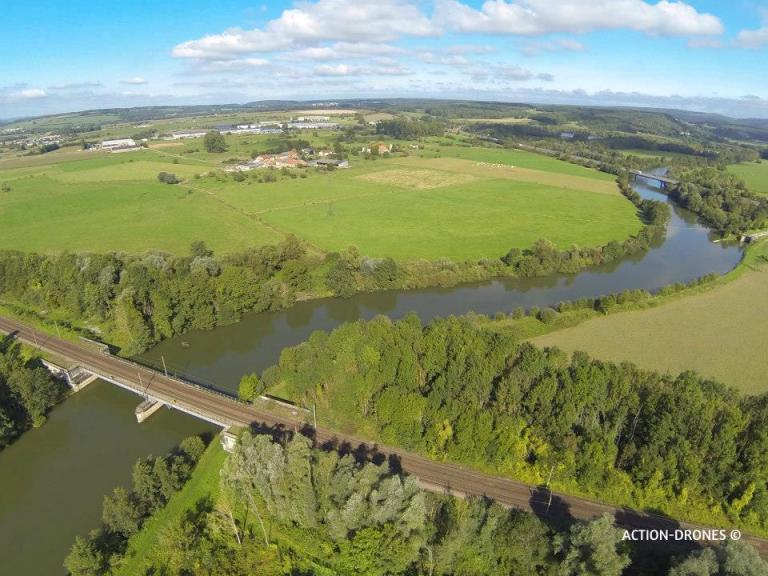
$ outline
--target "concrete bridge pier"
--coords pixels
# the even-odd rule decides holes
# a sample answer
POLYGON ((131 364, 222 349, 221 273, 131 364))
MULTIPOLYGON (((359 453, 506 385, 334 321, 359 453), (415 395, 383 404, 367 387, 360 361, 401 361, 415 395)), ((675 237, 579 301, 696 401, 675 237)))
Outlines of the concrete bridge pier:
POLYGON ((89 384, 97 379, 98 376, 77 366, 67 369, 46 359, 41 359, 41 363, 53 375, 58 378, 65 380, 70 387, 75 392, 81 390, 89 384))
POLYGON ((151 398, 147 398, 138 405, 135 410, 136 419, 138 423, 142 423, 159 409, 166 405, 164 402, 151 398))

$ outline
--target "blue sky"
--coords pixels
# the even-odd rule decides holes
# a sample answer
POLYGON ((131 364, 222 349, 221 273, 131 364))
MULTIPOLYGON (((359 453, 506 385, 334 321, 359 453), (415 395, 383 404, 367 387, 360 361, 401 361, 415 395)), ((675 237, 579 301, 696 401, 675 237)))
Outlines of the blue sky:
POLYGON ((768 0, 693 1, 655 0, 317 0, 259 3, 236 0, 165 2, 142 0, 123 2, 1 0, 0 31, 0 118, 84 109, 156 104, 242 102, 272 98, 335 99, 350 97, 415 96, 545 102, 679 107, 742 116, 768 116, 768 0))

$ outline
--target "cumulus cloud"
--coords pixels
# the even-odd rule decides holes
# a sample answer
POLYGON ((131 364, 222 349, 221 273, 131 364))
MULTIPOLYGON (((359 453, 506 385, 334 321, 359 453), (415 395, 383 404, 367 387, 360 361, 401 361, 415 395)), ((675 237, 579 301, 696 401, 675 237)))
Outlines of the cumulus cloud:
POLYGON ((365 73, 365 69, 358 66, 353 66, 346 64, 338 64, 334 65, 319 65, 314 68, 315 74, 322 76, 344 76, 359 75, 365 73))
POLYGON ((26 88, 20 90, 16 92, 11 93, 11 97, 14 97, 20 99, 29 100, 43 98, 47 96, 46 90, 39 88, 26 88))
POLYGON ((148 83, 146 79, 142 77, 138 76, 128 78, 121 81, 123 84, 134 85, 143 85, 148 83))
POLYGON ((768 45, 768 24, 758 29, 747 30, 743 30, 738 33, 736 40, 736 45, 745 48, 759 48, 768 45))
POLYGON ((718 35, 723 33, 723 26, 719 19, 711 14, 698 12, 693 6, 681 1, 662 0, 653 5, 642 0, 521 0, 486 0, 478 10, 456 0, 436 0, 435 20, 444 27, 461 32, 524 35, 542 35, 552 33, 583 33, 597 30, 618 29, 631 29, 651 35, 676 36, 718 35))
POLYGON ((337 42, 330 45, 324 46, 312 46, 288 52, 281 56, 282 59, 291 60, 333 60, 353 58, 363 58, 398 55, 406 53, 404 49, 385 43, 361 42, 337 42))
POLYGON ((197 64, 196 72, 208 74, 213 74, 233 72, 243 72, 251 70, 260 69, 270 66, 270 61, 262 58, 245 57, 247 58, 241 58, 229 60, 217 60, 203 61, 197 64))
POLYGON ((487 65, 475 65, 468 67, 465 71, 473 82, 487 82, 491 84, 501 84, 535 81, 552 82, 555 78, 552 73, 536 72, 514 64, 502 63, 504 64, 487 65))
POLYGON ((536 79, 546 81, 554 81, 554 75, 547 73, 535 73, 525 68, 514 65, 507 65, 499 67, 495 70, 495 74, 507 80, 518 81, 527 81, 536 79))
POLYGON ((314 74, 318 76, 327 76, 334 77, 371 75, 386 76, 398 76, 410 74, 410 70, 396 62, 383 61, 377 66, 370 67, 345 64, 324 64, 315 66, 313 69, 314 74))
POLYGON ((552 53, 564 51, 567 52, 581 52, 586 51, 586 46, 577 40, 567 38, 548 41, 528 42, 522 49, 523 54, 531 56, 543 53, 552 53))
POLYGON ((207 59, 221 59, 240 54, 260 52, 272 52, 315 45, 320 42, 327 41, 382 43, 398 39, 403 36, 434 36, 438 31, 432 22, 413 4, 405 0, 359 0, 352 5, 346 0, 320 0, 314 3, 301 4, 295 8, 285 10, 280 17, 267 23, 265 27, 248 30, 234 28, 221 33, 182 43, 173 48, 172 55, 182 58, 207 59))

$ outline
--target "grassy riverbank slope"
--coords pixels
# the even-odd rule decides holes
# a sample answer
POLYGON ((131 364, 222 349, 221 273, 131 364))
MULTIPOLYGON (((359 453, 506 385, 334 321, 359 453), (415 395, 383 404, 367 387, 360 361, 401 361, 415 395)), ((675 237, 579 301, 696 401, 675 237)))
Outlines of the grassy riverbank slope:
POLYGON ((222 447, 218 438, 214 438, 197 464, 189 480, 179 492, 175 493, 166 506, 156 513, 144 524, 139 532, 129 540, 123 563, 114 573, 118 576, 141 576, 145 574, 147 567, 151 566, 162 530, 181 519, 186 514, 191 513, 200 502, 212 501, 218 492, 220 471, 227 456, 222 447))
POLYGON ((706 377, 711 377, 748 393, 760 393, 768 390, 768 360, 765 353, 765 344, 768 340, 768 308, 764 305, 768 300, 768 243, 764 242, 750 250, 743 265, 732 274, 736 278, 690 297, 674 297, 656 307, 611 314, 594 318, 578 325, 533 338, 532 342, 539 346, 556 346, 570 352, 581 349, 598 358, 613 361, 631 361, 642 367, 675 373, 687 370, 694 370, 706 377))

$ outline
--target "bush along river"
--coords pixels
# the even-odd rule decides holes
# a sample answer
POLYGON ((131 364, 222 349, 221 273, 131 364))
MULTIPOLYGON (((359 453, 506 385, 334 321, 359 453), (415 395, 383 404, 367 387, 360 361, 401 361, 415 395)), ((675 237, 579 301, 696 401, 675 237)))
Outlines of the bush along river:
MULTIPOLYGON (((564 301, 636 289, 655 291, 670 283, 687 282, 710 273, 724 274, 738 263, 742 254, 739 245, 713 242, 716 238, 689 212, 674 206, 665 241, 645 253, 577 274, 531 279, 505 279, 441 289, 361 294, 348 299, 326 299, 299 303, 287 310, 248 315, 237 324, 203 332, 192 332, 164 342, 137 359, 160 368, 164 359, 169 370, 206 385, 235 394, 241 375, 261 370, 276 362, 282 349, 302 342, 315 330, 331 330, 339 324, 384 314, 396 319, 415 311, 425 322, 437 316, 459 315, 472 311, 485 314, 511 311, 517 307, 548 306, 564 301)), ((103 382, 96 382, 56 407, 43 427, 25 433, 18 441, 0 453, 0 556, 4 573, 32 575, 65 574, 62 562, 77 534, 85 534, 99 524, 102 499, 116 485, 129 485, 132 465, 140 456, 165 454, 185 436, 216 430, 210 425, 183 414, 164 409, 138 425, 133 411, 141 398, 103 382)), ((633 187, 645 198, 667 201, 667 197, 652 187, 638 182, 633 187)))

